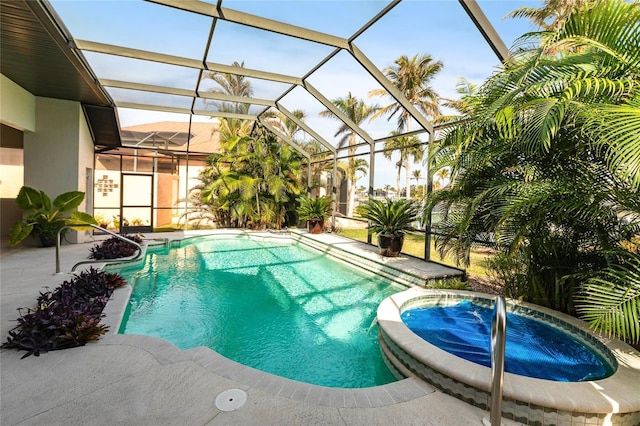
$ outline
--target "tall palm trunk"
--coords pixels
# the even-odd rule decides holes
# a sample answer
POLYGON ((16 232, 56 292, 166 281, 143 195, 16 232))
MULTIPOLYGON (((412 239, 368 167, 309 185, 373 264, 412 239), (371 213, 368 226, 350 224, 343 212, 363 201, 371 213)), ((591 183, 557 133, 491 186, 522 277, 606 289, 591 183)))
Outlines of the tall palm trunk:
POLYGON ((398 197, 400 196, 401 190, 400 184, 401 178, 401 172, 403 165, 402 156, 396 163, 397 170, 396 177, 396 189, 398 197))
POLYGON ((406 166, 405 164, 406 172, 406 199, 410 199, 411 197, 410 185, 411 175, 411 163, 407 157, 406 166))
MULTIPOLYGON (((355 188, 356 190, 355 183, 350 176, 347 176, 347 202, 346 217, 352 217, 353 215, 355 200, 355 188)), ((349 159, 355 154, 356 149, 352 147, 348 149, 349 159)), ((355 135, 352 135, 349 140, 349 145, 355 145, 355 135)))

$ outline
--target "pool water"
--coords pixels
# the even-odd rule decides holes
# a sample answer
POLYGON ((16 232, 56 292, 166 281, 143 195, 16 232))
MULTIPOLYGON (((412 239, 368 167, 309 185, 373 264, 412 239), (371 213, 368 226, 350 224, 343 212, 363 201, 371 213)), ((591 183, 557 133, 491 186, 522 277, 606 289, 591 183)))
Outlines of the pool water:
POLYGON ((386 384, 396 380, 384 363, 377 340, 377 327, 374 322, 377 307, 384 298, 403 289, 294 243, 243 237, 199 238, 180 247, 148 254, 144 266, 138 270, 124 270, 120 272, 134 288, 120 333, 157 336, 183 349, 206 346, 235 361, 269 373, 308 383, 333 387, 359 388, 386 384))
MULTIPOLYGON (((505 356, 505 371, 529 377, 566 382, 595 380, 610 376, 614 371, 602 357, 567 333, 546 323, 533 318, 512 313, 507 313, 507 330, 505 356)), ((448 352, 472 362, 489 367, 491 366, 490 344, 493 309, 485 306, 478 305, 466 300, 453 305, 423 307, 405 310, 401 315, 402 320, 411 330, 430 343, 448 352)))

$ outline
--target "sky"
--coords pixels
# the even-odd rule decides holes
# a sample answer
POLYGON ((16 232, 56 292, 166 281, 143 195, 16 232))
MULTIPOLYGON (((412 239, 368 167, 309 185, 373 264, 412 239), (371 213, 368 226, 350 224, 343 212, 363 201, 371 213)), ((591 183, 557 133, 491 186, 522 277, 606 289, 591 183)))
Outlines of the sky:
MULTIPOLYGON (((301 77, 332 52, 334 48, 223 21, 217 21, 211 44, 207 50, 207 39, 211 29, 212 18, 145 2, 128 0, 51 0, 73 38, 129 47, 197 60, 229 65, 236 60, 248 68, 301 77)), ((456 98, 456 82, 461 76, 478 85, 498 69, 499 62, 457 0, 404 0, 353 42, 380 70, 389 67, 401 55, 429 54, 437 61, 443 61, 443 70, 432 80, 432 85, 443 98, 456 98)), ((336 1, 273 1, 223 0, 224 7, 343 37, 350 37, 384 7, 388 2, 358 0, 336 1)), ((198 72, 192 69, 89 52, 83 52, 98 78, 129 81, 200 91, 214 88, 213 80, 203 80, 198 87, 198 72)), ((393 101, 388 98, 370 98, 368 92, 381 86, 347 53, 341 51, 306 80, 329 99, 343 98, 349 93, 371 104, 385 105, 393 101)), ((503 19, 507 13, 521 6, 539 7, 540 1, 478 0, 480 6, 509 48, 518 36, 536 29, 529 21, 521 19, 503 19)), ((295 88, 279 101, 288 110, 301 109, 307 113, 306 122, 323 137, 335 145, 338 122, 318 115, 325 108, 303 89, 295 88)), ((191 102, 188 97, 151 94, 122 89, 106 88, 116 102, 154 103, 181 108, 191 108, 191 102)), ((159 121, 188 121, 187 115, 118 108, 121 127, 159 121)), ((277 99, 290 86, 253 79, 254 98, 277 99)), ((394 160, 389 161, 376 158, 376 187, 395 183, 394 160)), ((396 126, 395 117, 388 121, 384 117, 361 125, 375 139, 387 136, 396 126)), ((198 121, 211 120, 205 116, 193 116, 198 121)), ((211 108, 198 103, 196 109, 211 108)), ((358 185, 367 184, 364 178, 358 185)))

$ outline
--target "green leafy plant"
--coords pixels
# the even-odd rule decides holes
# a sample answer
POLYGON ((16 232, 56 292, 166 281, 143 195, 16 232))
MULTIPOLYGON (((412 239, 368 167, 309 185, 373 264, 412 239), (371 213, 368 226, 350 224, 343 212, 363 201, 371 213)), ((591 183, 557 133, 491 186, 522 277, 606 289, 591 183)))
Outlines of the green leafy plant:
POLYGON ((71 212, 81 204, 85 196, 84 192, 72 191, 60 194, 52 202, 45 192, 26 186, 22 186, 15 201, 21 209, 29 214, 11 227, 9 237, 10 247, 18 244, 31 234, 40 239, 42 246, 53 246, 59 230, 66 225, 98 224, 94 217, 86 213, 77 211, 71 212))
POLYGON ((303 220, 320 219, 327 219, 331 212, 331 198, 327 196, 319 196, 313 197, 305 195, 298 196, 299 205, 297 211, 299 218, 303 220))
POLYGON ((578 294, 576 298, 576 308, 579 316, 597 331, 637 344, 640 340, 640 256, 628 254, 623 264, 614 264, 600 271, 598 275, 590 278, 578 294))
POLYGON ((427 288, 437 289, 464 290, 470 291, 472 288, 467 281, 465 282, 458 279, 447 278, 445 279, 439 279, 428 283, 427 288))
POLYGON ((10 331, 7 340, 0 347, 4 349, 12 349, 23 350, 27 352, 22 358, 32 355, 36 356, 49 351, 85 345, 88 342, 96 340, 107 331, 108 327, 100 323, 103 309, 114 290, 119 287, 126 285, 126 281, 120 275, 91 268, 76 275, 72 280, 64 282, 54 290, 41 293, 37 300, 36 309, 28 308, 26 314, 21 313, 17 321, 18 325, 10 331))
POLYGON ((394 201, 389 199, 383 201, 374 199, 370 199, 365 202, 359 210, 361 215, 370 222, 367 229, 370 234, 379 234, 379 235, 400 237, 409 232, 412 232, 416 230, 413 224, 419 218, 420 212, 420 208, 418 204, 412 200, 400 199, 394 201))

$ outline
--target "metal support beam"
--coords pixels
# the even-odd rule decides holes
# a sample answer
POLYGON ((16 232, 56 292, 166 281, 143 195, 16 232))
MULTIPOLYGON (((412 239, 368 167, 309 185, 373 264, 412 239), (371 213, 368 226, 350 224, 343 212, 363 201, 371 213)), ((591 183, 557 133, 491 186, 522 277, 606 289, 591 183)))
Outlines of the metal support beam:
POLYGON ((310 155, 303 149, 299 145, 292 141, 285 135, 281 132, 276 129, 272 126, 265 120, 262 118, 260 118, 259 121, 266 129, 281 139, 304 157, 310 164, 310 155))
POLYGON ((331 46, 343 48, 347 48, 347 40, 343 38, 274 20, 223 7, 217 8, 214 4, 193 0, 187 2, 183 0, 151 0, 152 2, 216 18, 238 24, 260 29, 318 43, 331 46))
POLYGON ((374 142, 370 135, 362 129, 354 122, 343 114, 332 102, 321 94, 318 90, 305 80, 302 87, 306 88, 309 93, 320 102, 339 119, 350 128, 364 140, 372 146, 374 142))
POLYGON ((430 121, 411 104, 400 90, 388 80, 384 74, 373 64, 363 52, 359 50, 355 44, 351 43, 349 51, 352 55, 369 73, 413 118, 429 133, 433 133, 433 126, 430 121))
POLYGON ((282 105, 278 103, 276 106, 277 109, 284 114, 287 118, 291 120, 302 129, 325 147, 330 152, 335 155, 337 150, 328 142, 307 125, 296 117, 293 113, 289 111, 282 105))
POLYGON ((510 55, 509 50, 475 0, 459 0, 459 2, 478 29, 501 62, 504 62, 510 55))
POLYGON ((332 212, 332 231, 335 230, 336 211, 338 207, 336 179, 337 175, 337 158, 334 154, 333 161, 333 168, 331 196, 332 200, 333 207, 332 212))
POLYGON ((161 63, 199 69, 203 68, 201 61, 177 56, 148 51, 103 43, 77 39, 70 42, 72 46, 81 50, 107 54, 135 59, 146 60, 161 63))
MULTIPOLYGON (((370 152, 369 176, 368 199, 371 200, 374 194, 374 175, 372 171, 375 167, 375 151, 372 145, 370 152)), ((372 242, 371 234, 367 231, 367 243, 371 244, 372 242)), ((368 221, 368 226, 372 222, 368 221)))
POLYGON ((250 77, 290 84, 302 85, 302 79, 297 77, 251 69, 242 67, 237 67, 209 62, 205 62, 206 68, 201 61, 178 56, 165 54, 132 48, 78 39, 74 39, 71 43, 72 47, 82 50, 142 60, 203 70, 240 75, 250 77))
POLYGON ((302 79, 298 77, 252 69, 241 67, 237 67, 211 62, 206 62, 205 64, 207 70, 216 72, 233 74, 238 75, 255 78, 272 81, 289 84, 302 85, 302 79))
MULTIPOLYGON (((425 198, 429 197, 432 192, 433 186, 433 182, 431 170, 429 160, 431 145, 434 136, 430 134, 426 148, 426 156, 425 169, 427 182, 425 194, 425 198)), ((424 257, 426 261, 429 261, 431 257, 431 243, 432 221, 432 214, 430 211, 426 218, 425 231, 425 252, 424 257)))

